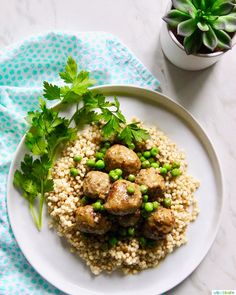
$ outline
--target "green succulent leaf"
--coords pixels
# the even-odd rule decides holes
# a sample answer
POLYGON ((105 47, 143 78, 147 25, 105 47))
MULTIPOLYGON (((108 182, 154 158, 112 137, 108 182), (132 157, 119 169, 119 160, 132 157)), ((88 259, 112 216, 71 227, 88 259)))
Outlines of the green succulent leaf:
POLYGON ((218 45, 217 45, 220 49, 224 50, 228 50, 231 49, 232 45, 232 41, 230 36, 225 32, 222 30, 214 30, 215 33, 217 37, 218 41, 218 45))
POLYGON ((200 30, 204 32, 209 30, 209 26, 205 23, 201 22, 198 22, 197 25, 200 30))
POLYGON ((170 11, 169 12, 163 19, 165 21, 171 26, 173 27, 177 27, 179 23, 180 23, 188 19, 189 19, 190 16, 186 13, 179 10, 174 9, 170 11))
POLYGON ((198 9, 205 9, 207 4, 209 1, 209 0, 208 1, 202 0, 192 0, 193 5, 198 9))
POLYGON ((213 24, 213 28, 217 30, 224 30, 228 32, 235 32, 236 30, 236 13, 231 13, 230 15, 220 16, 213 24))
POLYGON ((187 13, 192 16, 197 12, 197 11, 193 3, 191 2, 193 1, 187 0, 172 0, 172 3, 174 7, 175 8, 183 12, 187 13))
POLYGON ((199 53, 200 47, 205 47, 213 52, 216 48, 224 50, 231 48, 232 36, 226 32, 232 33, 236 31, 236 0, 172 0, 173 9, 163 18, 169 25, 175 28, 177 27, 177 34, 184 37, 183 45, 187 54, 199 53))
POLYGON ((192 2, 196 9, 200 9, 201 1, 199 0, 192 0, 192 2))
POLYGON ((215 33, 211 27, 209 27, 209 30, 205 32, 203 32, 203 38, 202 36, 203 44, 213 52, 216 47, 217 47, 218 41, 218 40, 215 33))
POLYGON ((190 36, 195 31, 197 27, 196 25, 196 21, 194 19, 191 19, 184 21, 179 24, 177 28, 177 32, 179 36, 180 35, 186 37, 190 36))
POLYGON ((193 33, 193 34, 189 36, 184 38, 184 45, 183 43, 186 52, 188 55, 192 54, 196 54, 202 45, 202 40, 201 35, 202 33, 198 30, 193 33))
POLYGON ((228 1, 224 3, 223 3, 218 6, 217 6, 214 4, 212 8, 211 13, 214 15, 218 15, 220 16, 229 14, 231 11, 232 13, 232 11, 235 6, 232 1, 228 1))

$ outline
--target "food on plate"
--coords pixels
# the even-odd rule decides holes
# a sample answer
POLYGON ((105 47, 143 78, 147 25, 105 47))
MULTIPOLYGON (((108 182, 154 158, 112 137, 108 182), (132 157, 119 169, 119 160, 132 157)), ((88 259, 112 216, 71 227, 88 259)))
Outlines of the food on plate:
POLYGON ((91 205, 87 205, 83 206, 79 206, 75 213, 76 217, 76 227, 82 232, 95 234, 102 235, 108 232, 111 227, 111 223, 107 218, 107 217, 96 211, 94 207, 91 205))
POLYGON ((105 199, 107 196, 109 192, 110 188, 110 179, 108 174, 103 172, 97 171, 90 171, 86 176, 83 183, 83 194, 91 198, 95 198, 105 199))
POLYGON ((114 169, 122 169, 122 171, 126 174, 134 174, 138 172, 136 171, 139 171, 141 166, 141 162, 139 158, 136 153, 132 150, 124 146, 119 144, 115 144, 106 151, 104 159, 106 164, 107 170, 110 171, 114 169))
POLYGON ((41 110, 29 113, 27 119, 31 126, 26 135, 26 145, 31 153, 24 156, 20 170, 15 171, 14 185, 22 191, 24 197, 29 203, 29 208, 38 229, 42 227, 42 210, 45 202, 51 219, 49 225, 62 237, 66 239, 71 250, 83 259, 94 274, 99 274, 103 271, 110 273, 117 269, 126 274, 133 274, 156 265, 177 247, 187 242, 186 230, 190 222, 195 220, 199 212, 195 193, 200 183, 188 174, 185 156, 165 134, 156 128, 134 119, 128 122, 121 111, 118 99, 109 100, 102 94, 87 89, 92 83, 87 72, 78 73, 75 61, 69 57, 65 71, 59 75, 69 86, 60 87, 44 82, 44 97, 50 100, 59 99, 61 104, 55 109, 49 109, 43 99, 40 103, 41 110), (57 110, 66 104, 75 104, 75 110, 70 118, 61 118, 57 110), (39 207, 35 206, 39 200, 39 207))
POLYGON ((165 256, 176 248, 187 242, 186 230, 190 222, 195 220, 199 211, 194 194, 200 183, 187 173, 187 165, 184 154, 177 147, 164 133, 154 127, 148 127, 140 122, 140 127, 146 129, 150 135, 148 139, 136 144, 134 150, 116 139, 112 139, 108 142, 104 138, 100 126, 91 123, 83 130, 78 132, 76 140, 67 144, 61 155, 57 160, 52 171, 52 175, 54 182, 54 190, 46 194, 49 213, 52 218, 51 226, 56 229, 59 235, 65 237, 71 246, 71 251, 75 252, 85 261, 95 275, 103 271, 110 272, 120 268, 125 274, 133 274, 150 267, 155 267, 165 256), (134 173, 128 174, 124 163, 120 164, 120 153, 112 155, 113 162, 119 163, 108 168, 105 158, 110 149, 120 150, 121 146, 126 147, 140 159, 145 156, 149 156, 149 152, 154 149, 158 151, 144 161, 149 161, 150 167, 146 168, 139 167, 134 173), (101 184, 107 183, 107 193, 100 197, 96 185, 94 186, 96 193, 88 196, 88 192, 83 189, 91 175, 102 174, 101 184), (101 171, 95 164, 100 158, 105 164, 101 171), (78 175, 73 177, 70 173, 71 166, 78 170, 78 175), (74 161, 75 155, 81 155, 82 159, 79 163, 74 161), (109 182, 103 180, 103 173, 109 177, 109 182), (164 174, 160 174, 162 167, 168 171, 164 174), (178 172, 177 176, 172 174, 175 168, 178 172), (152 167, 151 163, 157 163, 156 168, 152 167))
POLYGON ((152 196, 156 197, 162 194, 165 188, 165 183, 164 178, 156 168, 150 167, 152 168, 142 169, 140 170, 134 182, 140 185, 145 185, 147 188, 147 192, 152 196))
POLYGON ((138 185, 122 179, 123 180, 118 180, 113 183, 111 187, 110 191, 104 206, 107 211, 115 215, 125 215, 134 213, 137 209, 139 209, 142 203, 142 195, 140 189, 138 185))

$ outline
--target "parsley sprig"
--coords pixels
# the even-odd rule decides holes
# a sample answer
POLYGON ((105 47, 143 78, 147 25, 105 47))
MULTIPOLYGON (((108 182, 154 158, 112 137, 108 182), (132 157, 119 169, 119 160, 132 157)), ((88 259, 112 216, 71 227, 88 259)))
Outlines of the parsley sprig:
POLYGON ((116 96, 113 101, 106 98, 102 93, 95 92, 88 89, 96 82, 90 76, 88 71, 78 71, 78 66, 73 58, 69 57, 64 71, 59 74, 66 85, 61 87, 44 81, 43 97, 47 100, 58 100, 60 105, 67 104, 76 104, 75 113, 68 119, 59 116, 59 112, 52 108, 47 108, 45 100, 40 99, 40 110, 29 112, 26 119, 30 126, 25 139, 25 144, 31 154, 26 154, 21 164, 21 170, 16 170, 13 182, 16 187, 22 191, 23 197, 28 201, 30 212, 39 231, 42 226, 42 212, 45 199, 45 193, 53 190, 53 181, 51 178, 51 171, 56 157, 61 145, 69 141, 76 139, 77 132, 83 124, 94 122, 101 125, 102 134, 105 139, 114 139, 122 142, 127 145, 144 141, 149 137, 148 132, 144 129, 140 128, 138 123, 127 124, 126 119, 120 109, 120 104, 116 96))

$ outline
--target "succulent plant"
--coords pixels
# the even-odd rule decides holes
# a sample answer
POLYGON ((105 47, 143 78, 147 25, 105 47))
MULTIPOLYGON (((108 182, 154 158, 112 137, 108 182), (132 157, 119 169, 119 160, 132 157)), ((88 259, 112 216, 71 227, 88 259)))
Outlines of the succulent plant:
POLYGON ((183 45, 187 54, 197 54, 203 47, 207 48, 212 52, 219 50, 229 50, 232 46, 232 37, 236 31, 236 6, 235 1, 229 0, 172 0, 172 8, 163 19, 165 20, 170 27, 176 31, 177 35, 182 36, 183 45))

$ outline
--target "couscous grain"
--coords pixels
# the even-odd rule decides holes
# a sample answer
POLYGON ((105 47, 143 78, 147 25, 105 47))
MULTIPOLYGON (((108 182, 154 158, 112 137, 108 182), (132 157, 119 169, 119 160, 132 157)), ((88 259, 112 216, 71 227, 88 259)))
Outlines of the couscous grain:
POLYGON ((95 125, 89 125, 85 130, 78 133, 78 138, 73 142, 68 144, 63 151, 61 156, 56 162, 52 172, 52 176, 54 181, 54 190, 47 194, 47 201, 48 211, 52 219, 49 225, 57 231, 58 235, 66 238, 71 246, 71 252, 75 252, 84 260, 94 274, 97 275, 104 271, 109 273, 117 269, 122 270, 124 274, 134 274, 147 268, 155 267, 166 255, 187 242, 186 234, 186 230, 190 222, 194 221, 199 213, 198 204, 194 194, 201 183, 187 173, 187 164, 184 153, 180 151, 174 143, 162 132, 153 127, 149 128, 145 126, 150 135, 149 139, 139 147, 148 150, 154 146, 158 146, 159 152, 155 157, 159 162, 170 164, 174 162, 181 163, 180 169, 181 175, 175 178, 168 176, 165 179, 165 193, 163 197, 171 199, 171 207, 175 220, 175 228, 169 233, 153 247, 142 247, 138 239, 130 237, 129 240, 121 241, 111 248, 107 247, 107 242, 106 237, 97 238, 92 236, 88 236, 80 232, 76 227, 75 211, 80 205, 80 197, 82 197, 82 192, 83 180, 88 170, 86 163, 88 159, 95 159, 95 155, 99 148, 102 140, 101 134, 99 128, 95 125), (70 167, 76 167, 78 174, 75 178, 70 173, 70 167), (77 162, 73 160, 76 155, 81 155, 81 161, 77 162))

